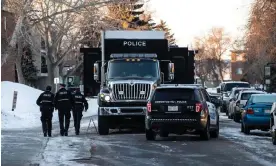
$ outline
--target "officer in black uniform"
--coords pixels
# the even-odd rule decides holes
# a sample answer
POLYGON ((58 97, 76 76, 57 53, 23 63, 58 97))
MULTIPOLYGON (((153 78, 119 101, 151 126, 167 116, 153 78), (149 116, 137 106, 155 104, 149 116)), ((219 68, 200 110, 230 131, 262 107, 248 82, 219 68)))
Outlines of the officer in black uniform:
POLYGON ((80 126, 80 122, 82 118, 82 112, 84 109, 84 107, 86 112, 88 109, 88 105, 87 101, 84 96, 84 95, 81 94, 79 89, 78 88, 73 96, 74 103, 73 108, 73 113, 74 123, 76 135, 79 135, 80 126))
POLYGON ((41 94, 38 98, 36 102, 37 105, 40 106, 41 116, 42 128, 44 135, 44 137, 46 137, 48 132, 48 136, 51 137, 52 124, 52 120, 54 108, 54 95, 55 94, 51 93, 51 86, 47 86, 46 89, 46 91, 41 94))
POLYGON ((59 122, 60 126, 60 132, 61 136, 68 136, 68 131, 70 124, 71 113, 73 102, 73 100, 71 92, 65 89, 65 84, 60 84, 60 88, 58 92, 56 93, 55 98, 55 108, 58 109, 59 122), (65 119, 65 126, 64 123, 64 117, 65 119))

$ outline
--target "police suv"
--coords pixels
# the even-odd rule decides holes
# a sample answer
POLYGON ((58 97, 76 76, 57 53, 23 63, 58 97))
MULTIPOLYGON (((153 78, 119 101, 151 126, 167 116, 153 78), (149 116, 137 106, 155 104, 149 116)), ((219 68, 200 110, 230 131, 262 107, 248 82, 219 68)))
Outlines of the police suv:
POLYGON ((187 130, 194 130, 197 135, 198 133, 203 140, 208 140, 212 137, 217 138, 219 134, 219 115, 215 105, 211 103, 211 100, 205 88, 193 84, 189 85, 166 85, 162 85, 156 88, 151 95, 148 101, 147 106, 147 110, 145 119, 146 133, 146 140, 155 140, 157 133, 162 137, 167 137, 171 133, 180 135, 185 134, 187 130))

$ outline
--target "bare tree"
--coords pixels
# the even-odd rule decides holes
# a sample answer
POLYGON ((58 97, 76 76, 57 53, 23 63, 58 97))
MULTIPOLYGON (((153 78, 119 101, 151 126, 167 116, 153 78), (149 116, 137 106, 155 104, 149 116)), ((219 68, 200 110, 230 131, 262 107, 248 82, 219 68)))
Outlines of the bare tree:
POLYGON ((247 26, 247 30, 245 38, 246 39, 245 44, 245 50, 246 48, 248 66, 247 75, 255 81, 259 81, 259 82, 263 81, 263 66, 268 62, 276 62, 276 5, 276 1, 272 0, 256 0, 252 5, 249 20, 247 26))
POLYGON ((231 42, 230 38, 225 32, 223 28, 212 28, 207 36, 200 37, 195 39, 197 47, 201 50, 199 54, 199 55, 196 56, 200 59, 201 63, 205 63, 205 68, 201 72, 205 78, 208 76, 213 78, 216 82, 219 82, 219 80, 224 80, 224 73, 225 75, 227 68, 228 70, 228 64, 224 61, 223 56, 231 46, 231 42))

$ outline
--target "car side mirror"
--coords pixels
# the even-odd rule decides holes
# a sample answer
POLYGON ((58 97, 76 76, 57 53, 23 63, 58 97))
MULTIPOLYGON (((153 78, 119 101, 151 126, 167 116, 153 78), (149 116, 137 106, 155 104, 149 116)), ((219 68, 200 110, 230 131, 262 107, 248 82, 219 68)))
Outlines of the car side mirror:
POLYGON ((219 88, 217 88, 217 93, 221 93, 221 89, 219 88))
POLYGON ((99 64, 98 63, 94 63, 94 79, 95 81, 99 81, 99 64))
POLYGON ((168 71, 169 75, 168 73, 168 79, 169 81, 173 81, 174 79, 174 63, 170 63, 169 62, 168 67, 169 73, 168 71))

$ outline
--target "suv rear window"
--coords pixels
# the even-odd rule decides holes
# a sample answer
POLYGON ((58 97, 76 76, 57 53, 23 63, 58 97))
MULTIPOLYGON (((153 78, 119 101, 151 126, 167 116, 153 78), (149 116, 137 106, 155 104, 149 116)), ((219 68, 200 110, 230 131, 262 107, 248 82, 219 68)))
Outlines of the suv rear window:
POLYGON ((226 83, 223 88, 223 90, 224 92, 229 91, 233 90, 232 89, 232 88, 237 87, 246 87, 250 88, 250 84, 246 83, 226 83))
POLYGON ((198 90, 193 89, 181 88, 164 88, 160 89, 156 89, 156 90, 153 96, 152 101, 177 101, 175 100, 184 101, 201 101, 200 94, 199 96, 198 90))

